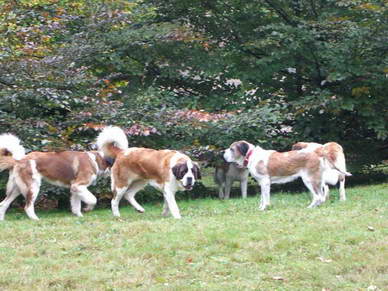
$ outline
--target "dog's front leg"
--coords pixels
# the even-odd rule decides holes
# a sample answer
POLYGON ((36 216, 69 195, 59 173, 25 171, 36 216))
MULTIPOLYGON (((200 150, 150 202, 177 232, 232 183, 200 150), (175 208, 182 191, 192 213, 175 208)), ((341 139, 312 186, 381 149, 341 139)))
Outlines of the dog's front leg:
POLYGON ((233 181, 231 178, 231 177, 226 176, 225 187, 224 199, 229 199, 230 197, 230 193, 233 181))
POLYGON ((219 185, 219 199, 224 199, 224 194, 225 196, 224 191, 225 187, 225 183, 223 183, 219 185))
POLYGON ((75 184, 72 184, 70 188, 71 194, 71 198, 75 208, 73 210, 73 204, 72 205, 72 212, 76 215, 81 217, 82 215, 81 210, 77 209, 81 207, 81 202, 79 201, 82 201, 87 205, 84 211, 89 211, 93 210, 97 202, 97 198, 87 189, 87 185, 74 183, 75 184))
POLYGON ((260 179, 259 184, 260 182, 261 192, 261 200, 260 207, 259 209, 263 211, 264 210, 270 205, 270 190, 271 182, 269 177, 265 177, 265 178, 260 179))
POLYGON ((81 217, 83 216, 81 212, 81 200, 76 193, 72 193, 70 198, 71 210, 73 214, 79 217, 81 217))
POLYGON ((168 216, 169 212, 170 212, 169 209, 168 204, 165 198, 164 197, 164 202, 162 214, 164 216, 168 216))
POLYGON ((174 218, 179 219, 181 218, 180 212, 175 199, 175 192, 170 189, 167 188, 169 187, 165 187, 164 192, 164 198, 167 203, 169 209, 171 213, 174 218))
POLYGON ((242 196, 243 199, 247 198, 247 186, 248 182, 247 179, 243 178, 240 183, 241 192, 242 196))
POLYGON ((7 185, 6 193, 6 197, 0 204, 0 220, 4 220, 5 213, 9 207, 12 202, 20 195, 20 192, 12 175, 11 173, 7 185))

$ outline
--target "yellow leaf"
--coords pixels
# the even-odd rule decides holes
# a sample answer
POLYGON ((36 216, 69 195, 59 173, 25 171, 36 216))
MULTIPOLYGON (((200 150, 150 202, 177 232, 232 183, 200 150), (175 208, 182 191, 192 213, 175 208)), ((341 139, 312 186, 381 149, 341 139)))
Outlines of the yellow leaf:
POLYGON ((355 96, 359 96, 369 94, 370 90, 370 88, 368 87, 357 87, 352 89, 352 95, 355 96))

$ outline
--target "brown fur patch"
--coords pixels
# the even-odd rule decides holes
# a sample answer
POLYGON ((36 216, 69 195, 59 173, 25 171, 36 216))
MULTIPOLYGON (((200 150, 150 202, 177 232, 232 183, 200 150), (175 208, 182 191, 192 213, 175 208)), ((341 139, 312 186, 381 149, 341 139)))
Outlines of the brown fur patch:
MULTIPOLYGON (((165 182, 169 179, 169 175, 170 159, 178 152, 170 150, 156 150, 144 148, 132 148, 126 155, 124 150, 118 156, 112 168, 112 173, 114 177, 115 186, 119 188, 128 186, 128 181, 130 180, 134 181, 139 180, 155 180, 157 183, 161 184, 165 182)), ((177 163, 185 162, 184 158, 177 160, 177 163)))
POLYGON ((31 205, 32 201, 32 194, 31 190, 33 173, 30 160, 25 159, 17 163, 17 169, 19 178, 20 178, 27 188, 27 192, 22 194, 24 194, 26 199, 26 203, 25 207, 29 207, 31 205))
POLYGON ((300 153, 296 151, 290 151, 288 152, 275 152, 270 155, 268 163, 268 172, 270 176, 275 176, 282 177, 291 176, 297 173, 300 169, 306 168, 310 171, 314 171, 320 164, 318 157, 315 153, 300 153))
POLYGON ((91 175, 95 174, 94 165, 91 163, 90 158, 86 152, 64 151, 62 152, 33 152, 27 155, 28 160, 29 159, 35 160, 38 172, 45 178, 53 182, 59 182, 69 186, 73 183, 82 184, 88 184, 91 175))

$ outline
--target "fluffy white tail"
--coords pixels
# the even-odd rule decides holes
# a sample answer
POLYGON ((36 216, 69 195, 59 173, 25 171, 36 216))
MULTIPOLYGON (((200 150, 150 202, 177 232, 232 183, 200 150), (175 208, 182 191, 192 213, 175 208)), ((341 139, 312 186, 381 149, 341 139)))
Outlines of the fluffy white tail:
POLYGON ((124 150, 128 148, 128 141, 126 135, 122 129, 118 127, 114 126, 109 126, 104 128, 102 132, 98 135, 97 140, 97 144, 98 150, 103 152, 107 157, 115 158, 118 152, 124 150))
MULTIPOLYGON (((20 140, 14 135, 10 134, 6 133, 8 134, 4 134, 0 135, 0 150, 2 150, 10 153, 12 157, 16 160, 18 160, 22 159, 25 155, 25 148, 20 144, 20 140)), ((3 154, 4 156, 4 151, 3 154)))

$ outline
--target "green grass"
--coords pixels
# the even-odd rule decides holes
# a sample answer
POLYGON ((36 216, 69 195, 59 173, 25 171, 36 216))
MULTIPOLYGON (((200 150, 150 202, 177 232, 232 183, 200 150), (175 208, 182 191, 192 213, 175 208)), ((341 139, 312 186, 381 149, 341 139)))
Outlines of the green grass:
POLYGON ((0 290, 218 290, 365 290, 372 285, 383 291, 388 285, 388 184, 347 189, 348 201, 342 203, 337 200, 338 192, 332 191, 332 200, 317 209, 306 209, 310 199, 307 193, 295 194, 275 193, 272 197, 272 208, 265 212, 257 211, 258 197, 223 201, 208 199, 178 202, 184 219, 178 220, 161 217, 162 207, 160 203, 145 205, 146 213, 140 215, 128 206, 121 206, 122 219, 113 218, 109 209, 100 209, 86 214, 84 218, 78 218, 65 211, 38 211, 41 220, 37 222, 29 220, 23 212, 14 209, 8 212, 5 221, 0 223, 0 290))

